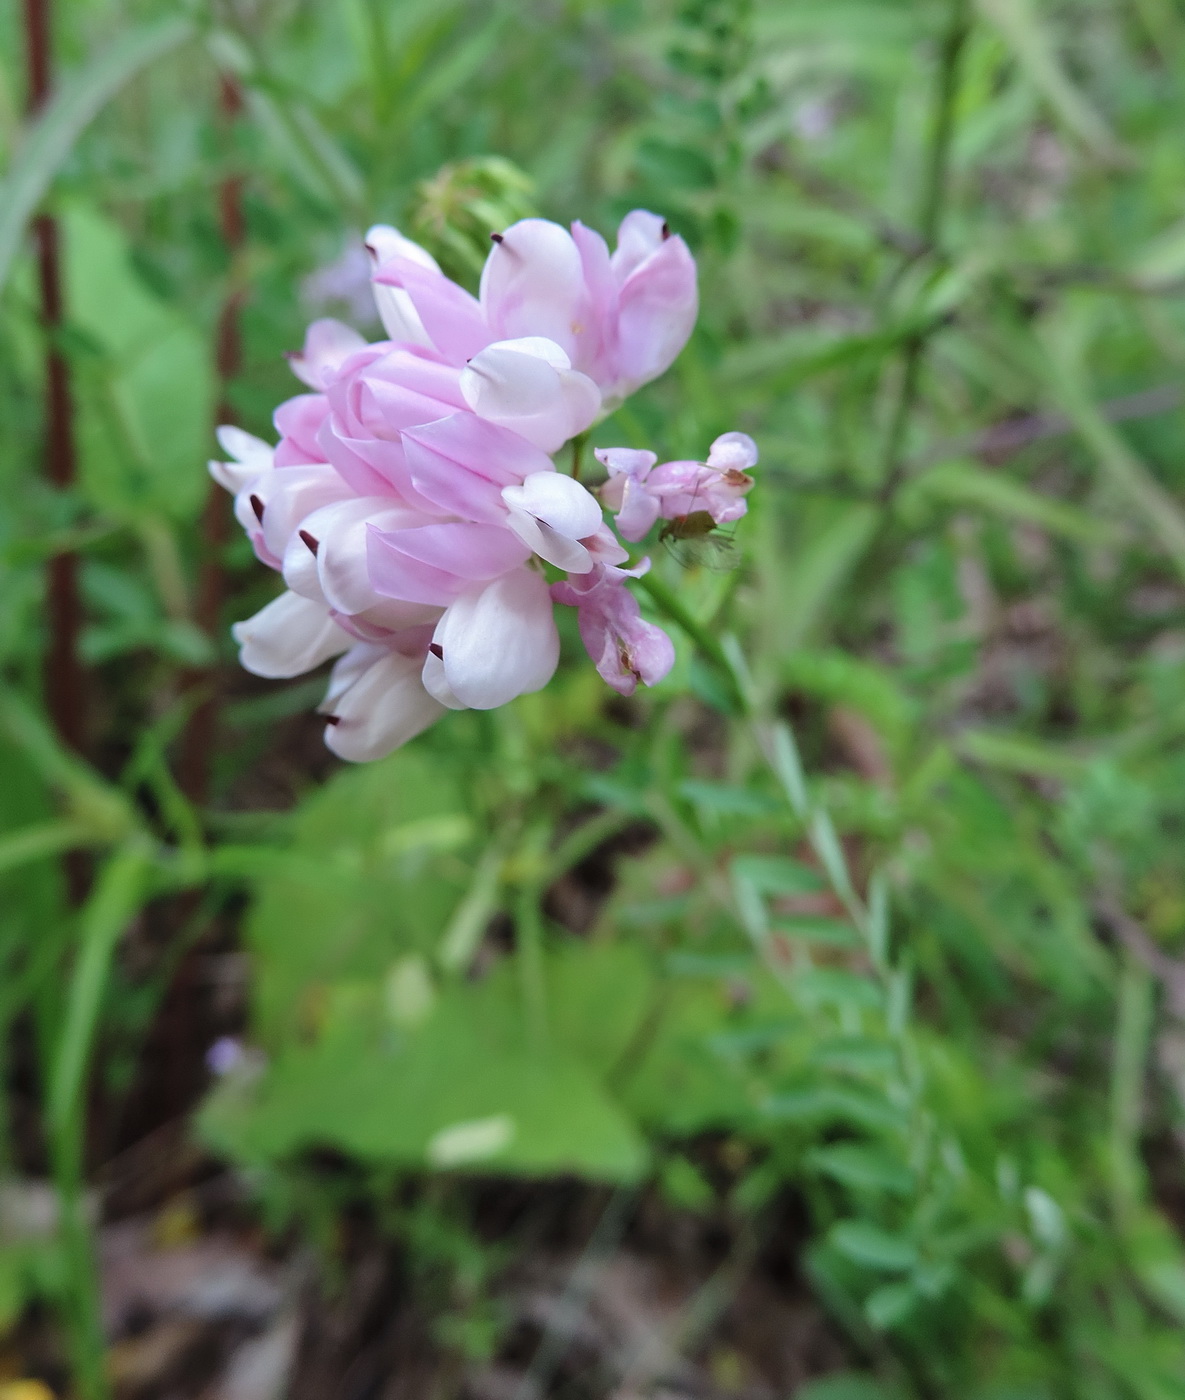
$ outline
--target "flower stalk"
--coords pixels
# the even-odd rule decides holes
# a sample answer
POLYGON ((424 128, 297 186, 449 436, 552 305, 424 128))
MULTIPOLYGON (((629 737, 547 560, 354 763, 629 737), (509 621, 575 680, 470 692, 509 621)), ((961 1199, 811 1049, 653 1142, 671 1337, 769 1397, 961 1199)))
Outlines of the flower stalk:
MULTIPOLYGON (((948 196, 950 155, 962 57, 972 28, 967 0, 951 0, 948 25, 941 43, 925 177, 919 203, 918 220, 919 248, 933 255, 938 251, 948 196)), ((906 473, 905 436, 917 398, 926 348, 937 325, 931 324, 915 331, 906 339, 902 353, 901 375, 882 454, 880 500, 886 504, 892 501, 906 473)), ((907 256, 906 265, 913 262, 919 254, 912 252, 907 256)))

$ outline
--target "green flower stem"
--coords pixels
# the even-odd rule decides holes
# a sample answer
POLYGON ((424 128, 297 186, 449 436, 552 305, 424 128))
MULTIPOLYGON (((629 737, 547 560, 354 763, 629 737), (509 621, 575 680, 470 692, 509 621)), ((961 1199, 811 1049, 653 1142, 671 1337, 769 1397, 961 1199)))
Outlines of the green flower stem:
POLYGON ((641 587, 648 593, 655 605, 693 641, 701 653, 715 668, 726 685, 739 713, 747 718, 752 712, 752 706, 748 695, 722 643, 709 629, 698 621, 674 591, 652 571, 637 580, 641 587))
POLYGON ((1145 1095, 1145 1080, 1155 1021, 1155 982, 1152 972, 1129 951, 1122 961, 1119 981, 1116 1029, 1114 1033, 1111 1084, 1110 1148, 1113 1209, 1119 1223, 1129 1222, 1144 1193, 1144 1169, 1140 1158, 1139 1143, 1145 1095))
POLYGON ((53 1058, 47 1105, 47 1126, 59 1211, 59 1231, 68 1282, 66 1309, 71 1359, 79 1394, 86 1400, 108 1400, 110 1389, 105 1369, 98 1275, 93 1235, 85 1200, 86 1087, 102 1000, 118 940, 141 903, 153 855, 150 842, 140 834, 131 838, 111 856, 81 914, 80 945, 68 992, 65 1019, 53 1058))
POLYGON ((583 453, 584 449, 589 439, 590 433, 587 431, 576 436, 571 440, 572 453, 571 462, 571 475, 575 480, 580 481, 583 453))
MULTIPOLYGON (((958 88, 960 63, 971 28, 967 0, 952 0, 950 15, 939 58, 937 90, 925 176, 918 212, 918 230, 922 246, 933 255, 939 243, 947 200, 950 152, 954 128, 954 111, 958 88)), ((918 394, 924 354, 934 326, 911 333, 904 345, 901 379, 882 454, 880 499, 885 502, 891 501, 904 477, 906 466, 903 450, 905 437, 918 394)), ((905 265, 915 260, 911 254, 905 265)))

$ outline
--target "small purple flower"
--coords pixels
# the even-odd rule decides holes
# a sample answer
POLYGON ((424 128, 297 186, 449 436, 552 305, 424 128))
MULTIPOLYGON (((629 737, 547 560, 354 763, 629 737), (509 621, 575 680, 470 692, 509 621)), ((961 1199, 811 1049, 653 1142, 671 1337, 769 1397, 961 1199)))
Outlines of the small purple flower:
POLYGON ((706 462, 672 461, 656 466, 657 456, 652 452, 626 448, 599 449, 595 454, 610 474, 600 493, 602 502, 616 514, 619 533, 631 543, 642 539, 659 518, 670 520, 705 511, 717 526, 737 520, 748 511, 744 498, 754 483, 749 471, 759 459, 755 442, 746 433, 730 432, 719 436, 712 444, 706 462))
POLYGON ((205 1058, 207 1067, 213 1075, 223 1077, 244 1062, 246 1055, 242 1042, 236 1037, 224 1036, 218 1038, 207 1050, 205 1058))

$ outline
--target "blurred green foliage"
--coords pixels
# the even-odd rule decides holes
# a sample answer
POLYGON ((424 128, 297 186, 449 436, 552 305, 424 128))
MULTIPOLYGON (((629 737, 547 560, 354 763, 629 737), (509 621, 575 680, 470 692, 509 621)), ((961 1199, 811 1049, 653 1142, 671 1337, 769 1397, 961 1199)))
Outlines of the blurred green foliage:
MULTIPOLYGON (((661 1190, 677 1207, 760 1228, 779 1192, 798 1192, 812 1221, 804 1268, 865 1372, 813 1382, 808 1400, 914 1396, 1168 1400, 1185 1396, 1185 1260, 1181 1240, 1185 770, 1185 147, 1185 14, 1176 0, 516 0, 347 0, 336 3, 193 7, 191 37, 126 84, 70 148, 50 197, 62 224, 81 469, 76 490, 52 493, 39 475, 41 334, 31 261, 13 266, 0 333, 0 814, 0 1044, 31 1015, 49 1082, 98 1023, 101 1070, 133 1052, 168 980, 118 964, 90 1005, 78 971, 115 915, 199 886, 205 918, 249 894, 242 935, 252 963, 252 1050, 203 1105, 196 1130, 248 1170, 269 1219, 299 1219, 332 1255, 322 1223, 340 1204, 308 1150, 329 1145, 365 1167, 358 1190, 381 1199, 399 1173, 565 1173, 661 1190), (246 363, 225 391, 243 425, 266 435, 273 406, 295 389, 282 360, 313 314, 366 315, 349 254, 370 221, 395 220, 472 283, 488 228, 533 211, 602 228, 637 205, 660 211, 693 243, 701 266, 702 324, 673 371, 596 430, 596 441, 697 457, 714 434, 739 426, 758 438, 763 456, 732 572, 655 558, 691 621, 672 679, 627 706, 611 703, 571 637, 555 684, 495 715, 456 714, 389 761, 314 783, 290 738, 317 685, 245 689, 224 711, 208 809, 191 808, 172 777, 189 668, 232 651, 195 622, 217 314, 239 290, 246 363), (81 551, 93 769, 60 753, 37 717, 45 559, 65 547, 81 551), (629 828, 650 834, 617 852, 613 893, 577 933, 545 895, 592 851, 629 828), (52 858, 83 846, 111 876, 80 914, 68 910, 52 858), (268 816, 267 783, 247 780, 282 746, 302 794, 294 813, 268 816), (217 229, 217 182, 242 176, 247 239, 232 259, 217 229), (736 1145, 728 1181, 704 1176, 691 1149, 708 1132, 736 1145), (218 73, 243 85, 243 118, 218 116, 218 73), (694 644, 701 629, 725 641, 731 671, 694 644)), ((62 62, 81 74, 107 39, 152 23, 159 4, 71 0, 60 13, 62 62)), ((0 1236, 0 1323, 32 1295, 68 1293, 49 1243, 0 1236)), ((23 82, 16 6, 0 15, 0 147, 19 174, 23 82)), ((429 1213, 401 1223, 412 1248, 481 1281, 488 1271, 429 1213)), ((273 585, 239 541, 222 551, 233 594, 224 623, 256 609, 273 585)), ((4 1171, 34 1170, 1 1119, 4 1171)))

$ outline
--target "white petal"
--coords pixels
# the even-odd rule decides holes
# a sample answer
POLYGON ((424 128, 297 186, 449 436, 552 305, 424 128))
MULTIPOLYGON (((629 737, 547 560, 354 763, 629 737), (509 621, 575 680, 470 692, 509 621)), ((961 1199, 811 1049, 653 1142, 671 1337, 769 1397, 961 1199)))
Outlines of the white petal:
POLYGON ((385 530, 393 530, 405 525, 422 523, 422 517, 402 506, 393 506, 390 497, 357 497, 316 510, 302 522, 301 531, 316 543, 316 561, 321 590, 332 609, 349 614, 360 613, 379 604, 380 596, 371 585, 367 563, 368 526, 372 523, 385 530))
POLYGON ((240 647, 240 662, 247 671, 265 678, 288 678, 302 674, 350 647, 351 639, 328 615, 324 607, 292 592, 285 592, 252 617, 233 626, 232 635, 240 647))
POLYGON ((231 458, 245 465, 254 466, 257 471, 267 470, 273 466, 274 448, 263 440, 233 425, 221 425, 216 430, 216 437, 221 447, 231 458))
POLYGON ((372 287, 377 311, 389 339, 394 342, 415 345, 433 349, 433 344, 409 295, 404 289, 384 284, 372 283, 372 287))
POLYGON ((493 342, 487 349, 499 348, 512 351, 542 360, 556 369, 563 370, 571 369, 571 359, 561 346, 551 339, 541 336, 525 336, 517 338, 493 342))
MULTIPOLYGON (((259 523, 267 549, 274 555, 282 557, 293 534, 310 514, 326 505, 350 499, 354 493, 331 465, 315 465, 287 467, 270 472, 256 482, 254 494, 262 506, 262 519, 259 523)), ((254 517, 254 509, 248 497, 248 507, 254 517)), ((251 518, 240 512, 250 525, 251 518)))
POLYGON ((218 485, 232 494, 236 495, 260 476, 262 471, 253 466, 246 465, 236 462, 226 462, 212 459, 207 462, 209 474, 218 485))
POLYGON ((612 476, 626 476, 644 479, 657 462, 657 454, 648 450, 625 448, 595 449, 594 455, 608 470, 612 476))
POLYGON ((321 587, 316 556, 300 534, 292 534, 281 561, 281 573, 288 588, 303 597, 316 602, 326 611, 330 606, 321 587))
POLYGON ((430 253, 420 245, 409 239, 392 226, 378 223, 368 230, 364 241, 377 266, 395 256, 405 258, 433 271, 440 271, 439 265, 430 253))
POLYGON ((313 322, 308 328, 302 350, 288 356, 289 365, 299 379, 314 390, 321 390, 332 377, 334 373, 349 356, 366 347, 367 342, 361 334, 344 323, 332 318, 323 318, 313 322))
POLYGON ((711 446, 707 460, 708 466, 724 471, 732 470, 747 471, 758 462, 758 451, 755 441, 748 435, 741 432, 728 432, 715 439, 711 446))
POLYGON ((513 430, 549 454, 558 450, 565 442, 591 425, 601 411, 601 394, 591 379, 566 367, 567 355, 551 342, 536 337, 517 341, 497 342, 474 356, 460 376, 460 390, 470 408, 481 418, 513 430))
POLYGON ((639 209, 627 214, 619 226, 616 248, 610 260, 614 274, 619 285, 662 245, 667 226, 662 217, 645 210, 639 209))
POLYGON ((447 609, 435 631, 434 642, 442 649, 444 670, 450 690, 463 705, 479 709, 492 709, 519 695, 541 689, 552 677, 559 658, 559 639, 547 584, 538 573, 522 567, 479 589, 469 590, 447 609))
POLYGON ((429 694, 441 704, 451 709, 458 710, 466 708, 456 697, 449 686, 442 659, 430 651, 425 659, 422 674, 422 681, 429 694))
POLYGON ((589 323, 591 309, 580 250, 567 230, 549 221, 533 218, 518 222, 506 229, 492 247, 481 277, 480 300, 488 323, 497 336, 545 335, 574 350, 580 327, 589 323))
POLYGON ((561 534, 577 541, 591 535, 603 524, 602 509, 594 496, 575 479, 562 473, 542 471, 530 474, 521 484, 513 484, 503 489, 502 496, 506 503, 535 517, 561 534))
MULTIPOLYGON (((373 283, 372 287, 377 310, 388 337, 393 341, 433 348, 432 342, 407 292, 400 288, 373 283)), ((375 268, 394 257, 404 258, 432 271, 439 272, 439 266, 431 254, 391 226, 378 224, 369 228, 365 241, 375 268)))
POLYGON ((336 704, 346 693, 370 668, 388 654, 388 648, 376 643, 358 643, 350 648, 339 660, 332 669, 326 694, 317 712, 330 714, 335 713, 336 704))
POLYGON ((591 556, 584 545, 557 531, 532 515, 511 506, 506 522, 515 535, 535 554, 569 573, 588 573, 594 565, 591 556))
POLYGON ((235 495, 253 480, 273 468, 274 448, 264 441, 233 425, 221 425, 215 431, 220 446, 232 460, 228 462, 212 460, 208 463, 209 471, 215 482, 235 495))
POLYGON ((425 689, 421 677, 421 660, 363 643, 346 654, 334 672, 323 709, 338 720, 325 728, 325 741, 330 750, 345 760, 360 762, 380 758, 430 726, 445 710, 425 689))

